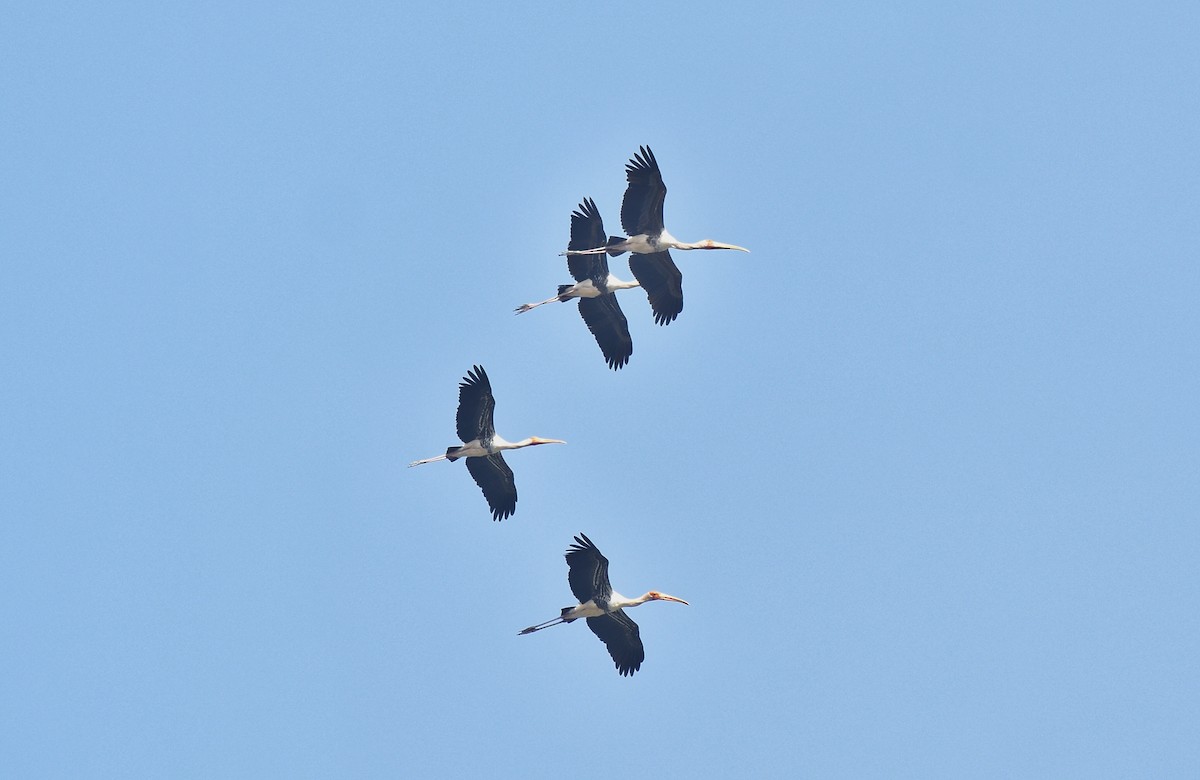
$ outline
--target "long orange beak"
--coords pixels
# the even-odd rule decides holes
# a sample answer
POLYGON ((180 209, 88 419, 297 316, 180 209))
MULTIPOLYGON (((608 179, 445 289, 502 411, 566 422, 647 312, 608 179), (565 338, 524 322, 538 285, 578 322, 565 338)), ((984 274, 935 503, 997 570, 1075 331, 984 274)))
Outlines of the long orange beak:
POLYGON ((660 600, 666 600, 680 603, 688 606, 688 602, 682 599, 672 596, 665 594, 660 594, 659 597, 660 600))
POLYGON ((562 440, 552 439, 548 439, 536 437, 531 437, 532 439, 531 445, 549 444, 556 443, 566 444, 566 442, 562 440))

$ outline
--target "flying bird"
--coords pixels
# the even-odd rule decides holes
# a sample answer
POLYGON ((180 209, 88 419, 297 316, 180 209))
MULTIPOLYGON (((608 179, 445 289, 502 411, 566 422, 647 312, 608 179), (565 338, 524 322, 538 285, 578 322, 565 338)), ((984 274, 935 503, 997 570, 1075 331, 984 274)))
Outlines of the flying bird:
POLYGON ((672 236, 664 227, 663 206, 667 190, 655 157, 649 147, 643 146, 626 165, 627 187, 621 208, 621 224, 628 237, 610 237, 605 245, 577 251, 568 250, 567 254, 604 254, 618 256, 627 251, 632 253, 629 262, 631 271, 646 292, 657 324, 665 325, 675 320, 683 308, 682 277, 668 250, 725 249, 749 252, 746 248, 707 239, 693 243, 682 242, 672 236))
POLYGON ((635 599, 627 598, 612 590, 608 575, 608 561, 585 534, 580 534, 569 547, 565 555, 569 568, 568 579, 571 590, 580 603, 575 606, 562 608, 560 617, 523 629, 518 635, 529 634, 551 626, 570 622, 586 617, 589 628, 605 644, 618 672, 623 676, 630 676, 639 669, 645 657, 638 626, 625 614, 624 609, 651 601, 662 600, 688 604, 684 600, 655 591, 650 591, 635 599))
MULTIPOLYGON (((572 285, 559 285, 557 295, 541 302, 524 304, 515 310, 518 314, 527 312, 539 306, 557 301, 566 302, 574 298, 579 300, 579 312, 600 348, 609 367, 616 370, 627 364, 633 350, 627 319, 620 308, 614 292, 639 287, 638 281, 623 281, 610 274, 605 253, 597 254, 568 256, 568 269, 576 283, 572 285)), ((571 213, 571 233, 568 250, 591 248, 605 243, 606 235, 601 217, 593 200, 589 198, 582 201, 576 211, 571 213)))
POLYGON ((445 454, 409 463, 409 467, 442 460, 454 461, 465 457, 467 468, 482 491, 491 509, 494 520, 499 521, 515 514, 517 495, 513 474, 502 455, 503 451, 544 444, 567 443, 562 440, 532 437, 514 443, 505 440, 495 433, 493 418, 495 402, 488 376, 481 366, 476 365, 461 382, 459 388, 459 402, 456 421, 458 437, 465 443, 461 446, 448 447, 445 454))

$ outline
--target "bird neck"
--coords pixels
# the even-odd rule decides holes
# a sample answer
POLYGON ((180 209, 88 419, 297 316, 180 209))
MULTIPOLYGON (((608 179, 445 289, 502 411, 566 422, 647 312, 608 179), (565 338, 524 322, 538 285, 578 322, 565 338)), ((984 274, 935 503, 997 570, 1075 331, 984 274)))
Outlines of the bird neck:
POLYGON ((619 606, 623 608, 637 606, 645 603, 651 599, 651 593, 648 592, 638 597, 631 599, 620 597, 620 602, 619 606))
POLYGON ((722 250, 731 250, 747 252, 750 251, 740 246, 715 241, 710 239, 705 239, 701 241, 677 245, 677 248, 688 250, 696 249, 713 250, 719 249, 722 250))

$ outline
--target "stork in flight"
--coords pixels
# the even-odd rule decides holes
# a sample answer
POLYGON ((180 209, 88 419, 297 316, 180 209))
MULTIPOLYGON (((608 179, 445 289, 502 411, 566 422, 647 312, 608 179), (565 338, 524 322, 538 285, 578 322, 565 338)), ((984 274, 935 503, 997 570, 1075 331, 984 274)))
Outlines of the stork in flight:
POLYGON ((444 454, 410 463, 409 467, 442 460, 454 461, 465 457, 467 468, 482 491, 491 509, 494 520, 499 521, 515 514, 517 495, 513 474, 502 456, 502 451, 544 444, 567 443, 561 440, 532 437, 516 442, 508 442, 495 433, 493 418, 495 403, 488 376, 482 367, 475 365, 460 384, 456 423, 458 436, 465 444, 449 447, 444 454))
POLYGON ((629 262, 631 271, 646 292, 657 324, 665 325, 675 320, 683 308, 682 277, 668 250, 726 249, 749 252, 746 248, 707 239, 693 243, 682 242, 672 236, 664 227, 663 206, 667 190, 657 162, 650 148, 643 145, 626 166, 627 186, 621 209, 621 224, 628 237, 610 237, 605 245, 583 250, 569 250, 564 254, 607 254, 616 257, 627 251, 632 253, 629 262))
POLYGON ((638 626, 625 614, 624 609, 651 601, 664 600, 687 604, 684 600, 655 591, 650 591, 637 598, 627 598, 612 590, 608 575, 608 561, 585 534, 579 534, 564 555, 569 567, 568 579, 571 590, 580 603, 575 606, 562 608, 560 617, 523 629, 518 635, 523 635, 586 617, 589 628, 606 646, 618 672, 623 676, 630 676, 639 669, 645 657, 638 626))
MULTIPOLYGON (((579 300, 579 312, 600 348, 609 367, 616 370, 627 364, 633 350, 627 319, 620 308, 615 295, 615 291, 639 287, 639 282, 621 280, 610 274, 605 253, 568 256, 568 269, 576 283, 572 285, 559 285, 557 295, 541 302, 524 304, 515 310, 518 314, 527 312, 539 306, 557 301, 566 302, 574 298, 579 300)), ((593 200, 587 197, 571 215, 571 233, 568 251, 595 247, 604 244, 606 237, 601 216, 593 200)))

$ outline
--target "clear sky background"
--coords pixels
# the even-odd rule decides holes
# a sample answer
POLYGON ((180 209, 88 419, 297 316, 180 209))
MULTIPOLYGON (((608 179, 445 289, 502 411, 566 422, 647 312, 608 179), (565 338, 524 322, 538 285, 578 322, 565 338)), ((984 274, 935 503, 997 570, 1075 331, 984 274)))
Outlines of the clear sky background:
POLYGON ((7 777, 734 777, 1196 777, 1200 772, 1200 304, 1200 11, 1194 3, 795 3, 271 4, 114 2, 10 5, 0 30, 0 763, 7 777), (667 227, 682 240, 716 238, 753 251, 677 253, 687 304, 675 324, 656 327, 640 290, 621 294, 636 348, 628 368, 610 372, 572 304, 511 313, 569 280, 563 258, 572 208, 590 195, 617 233, 624 164, 642 143, 654 148, 668 184, 667 227), (571 603, 562 551, 581 530, 611 559, 614 587, 631 596, 656 588, 691 601, 637 608, 648 660, 634 678, 619 678, 601 645, 581 623, 518 638, 517 631, 571 603), (570 443, 510 454, 521 497, 515 517, 496 524, 462 464, 404 465, 453 445, 457 382, 477 362, 491 374, 501 435, 561 437, 570 443))

